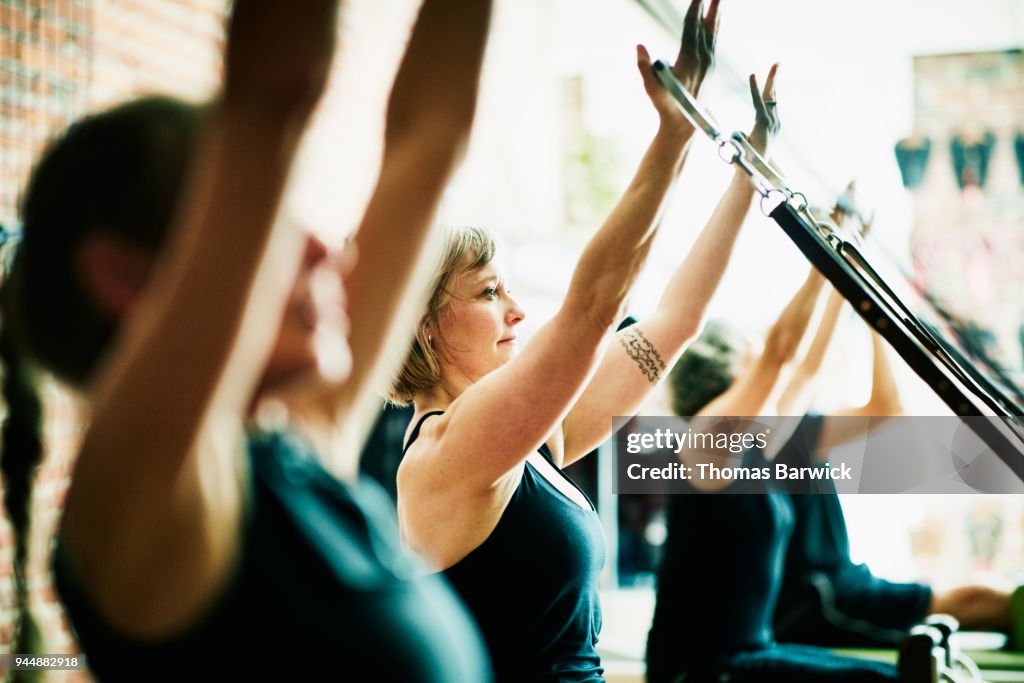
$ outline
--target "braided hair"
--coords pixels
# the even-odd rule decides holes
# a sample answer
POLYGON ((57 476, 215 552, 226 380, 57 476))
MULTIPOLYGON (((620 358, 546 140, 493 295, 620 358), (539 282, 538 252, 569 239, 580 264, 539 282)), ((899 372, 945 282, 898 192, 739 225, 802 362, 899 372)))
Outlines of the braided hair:
MULTIPOLYGON (((42 418, 42 404, 35 390, 30 368, 22 361, 23 356, 11 313, 10 286, 5 286, 1 303, 2 319, 0 326, 0 361, 4 366, 2 389, 7 415, 0 433, 0 453, 11 456, 0 458, 0 469, 4 482, 4 508, 13 531, 14 544, 13 561, 13 585, 19 609, 14 622, 13 652, 21 653, 39 652, 41 639, 38 626, 29 609, 29 588, 26 568, 29 544, 31 489, 35 470, 42 457, 40 426, 42 418)), ((31 681, 39 678, 28 671, 13 671, 11 681, 31 681)))

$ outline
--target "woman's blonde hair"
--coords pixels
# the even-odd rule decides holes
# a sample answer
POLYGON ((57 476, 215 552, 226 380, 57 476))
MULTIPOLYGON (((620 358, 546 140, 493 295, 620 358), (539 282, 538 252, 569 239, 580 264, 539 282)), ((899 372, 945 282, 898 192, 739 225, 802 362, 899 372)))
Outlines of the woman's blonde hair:
POLYGON ((443 255, 432 283, 431 295, 424 314, 417 326, 416 333, 404 363, 390 389, 388 399, 401 407, 410 404, 418 393, 432 389, 440 380, 440 366, 436 351, 441 338, 431 339, 430 329, 434 338, 439 335, 439 320, 450 299, 449 287, 456 276, 483 268, 493 260, 496 247, 492 234, 484 228, 472 227, 449 227, 445 229, 445 246, 443 255))

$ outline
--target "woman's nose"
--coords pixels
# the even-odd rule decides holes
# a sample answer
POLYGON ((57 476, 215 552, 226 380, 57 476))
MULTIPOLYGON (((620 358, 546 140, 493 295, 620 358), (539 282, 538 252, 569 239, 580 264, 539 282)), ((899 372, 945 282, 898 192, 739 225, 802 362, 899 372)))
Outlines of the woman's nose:
POLYGON ((517 302, 509 296, 510 305, 506 317, 510 324, 517 324, 521 322, 525 319, 525 313, 517 302))

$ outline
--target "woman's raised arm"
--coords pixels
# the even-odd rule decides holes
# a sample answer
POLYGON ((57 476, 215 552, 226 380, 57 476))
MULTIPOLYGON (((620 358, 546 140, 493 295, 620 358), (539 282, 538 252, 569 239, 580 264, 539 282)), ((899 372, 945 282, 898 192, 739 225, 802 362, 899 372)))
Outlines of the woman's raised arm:
MULTIPOLYGON (((484 490, 497 482, 556 432, 602 356, 603 344, 619 318, 625 299, 646 259, 659 224, 666 198, 679 172, 693 130, 655 78, 647 51, 638 45, 637 63, 647 92, 660 116, 660 127, 641 162, 635 176, 604 224, 589 242, 576 266, 566 299, 555 317, 542 327, 520 355, 476 382, 453 401, 443 416, 427 423, 414 450, 430 449, 429 465, 424 460, 424 469, 437 473, 456 472, 470 490, 484 490)), ((693 0, 686 18, 680 52, 672 71, 693 93, 698 91, 712 64, 719 0, 712 0, 705 17, 701 0, 693 0)), ((560 439, 555 439, 555 458, 560 457, 560 439)))
POLYGON ((381 173, 365 214, 353 240, 356 252, 355 266, 345 279, 351 328, 352 372, 331 398, 337 440, 332 449, 335 469, 351 469, 352 459, 381 405, 374 395, 384 388, 402 361, 423 306, 437 246, 429 234, 442 193, 465 151, 475 114, 479 81, 491 14, 491 0, 425 0, 395 80, 388 107, 381 173))
MULTIPOLYGON (((651 393, 667 367, 671 367, 685 346, 697 333, 707 305, 717 289, 754 196, 753 188, 745 174, 737 170, 711 217, 688 254, 672 276, 654 313, 646 319, 618 333, 618 343, 606 353, 595 376, 565 421, 565 464, 569 464, 590 452, 610 436, 613 416, 634 414, 651 393)), ((763 155, 770 141, 778 132, 780 126, 775 103, 775 64, 770 71, 762 93, 754 76, 750 75, 750 87, 757 118, 749 141, 763 155)))
POLYGON ((824 283, 824 277, 812 267, 804 282, 770 329, 766 337, 764 348, 751 367, 738 376, 729 389, 706 405, 699 413, 706 416, 720 416, 755 417, 761 415, 766 404, 778 387, 783 368, 792 361, 805 334, 824 283))
POLYGON ((326 84, 336 29, 337 0, 305 0, 288 4, 275 0, 238 0, 228 30, 224 92, 208 113, 169 240, 142 294, 122 324, 120 338, 95 378, 92 421, 80 450, 67 500, 64 536, 92 598, 111 622, 135 634, 165 632, 192 617, 218 586, 235 551, 241 512, 238 455, 243 446, 243 419, 274 342, 305 239, 296 229, 277 221, 278 207, 301 134, 326 84))

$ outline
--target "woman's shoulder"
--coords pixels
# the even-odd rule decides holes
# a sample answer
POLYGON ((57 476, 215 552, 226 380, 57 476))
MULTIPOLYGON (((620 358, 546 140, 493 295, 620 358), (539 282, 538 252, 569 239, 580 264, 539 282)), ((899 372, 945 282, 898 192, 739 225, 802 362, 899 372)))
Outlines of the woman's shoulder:
POLYGON ((446 411, 442 409, 416 410, 413 415, 406 432, 403 449, 403 456, 422 435, 427 440, 437 437, 437 432, 448 422, 444 417, 446 411))

